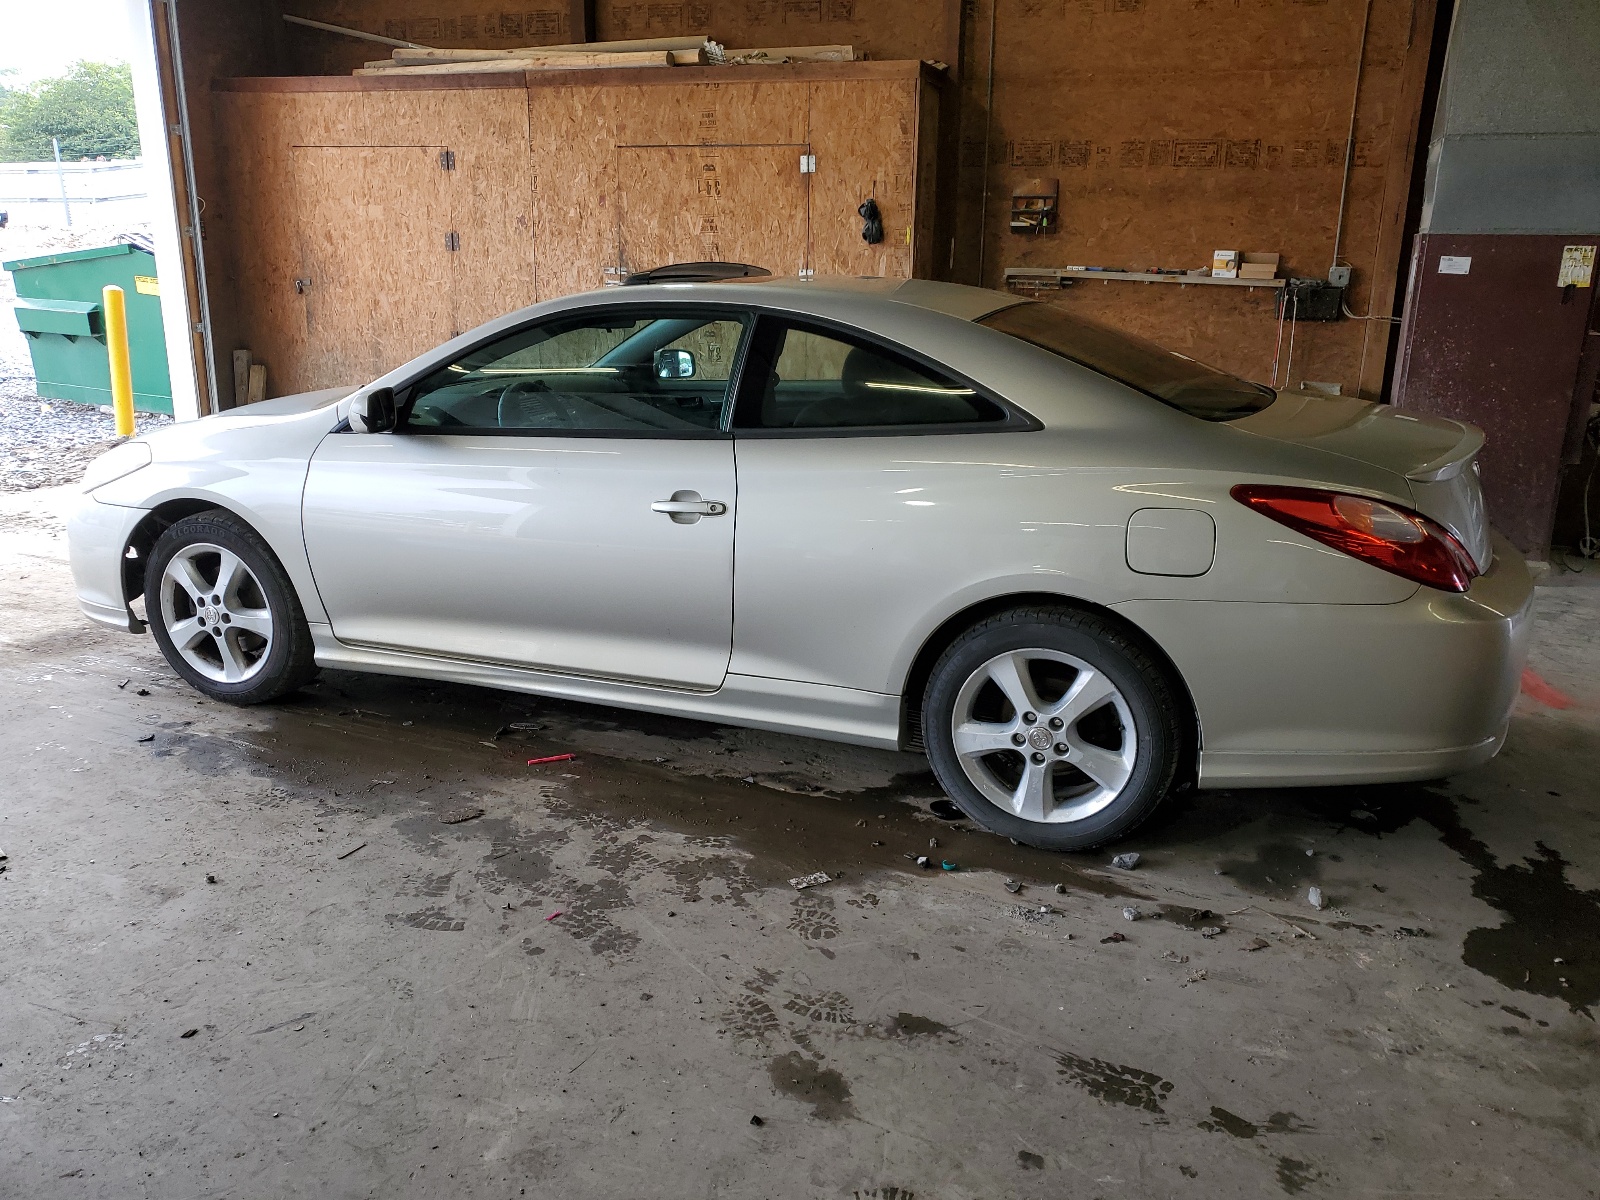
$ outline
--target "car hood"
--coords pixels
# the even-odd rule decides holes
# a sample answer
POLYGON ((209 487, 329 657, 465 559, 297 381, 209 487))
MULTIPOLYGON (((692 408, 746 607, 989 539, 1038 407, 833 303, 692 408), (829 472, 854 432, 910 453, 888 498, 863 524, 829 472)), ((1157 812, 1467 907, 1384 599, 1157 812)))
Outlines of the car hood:
POLYGON ((266 417, 299 414, 329 406, 356 391, 356 386, 328 388, 266 400, 222 411, 206 419, 227 421, 247 417, 266 417))
POLYGON ((181 421, 143 434, 136 440, 148 442, 155 462, 190 462, 204 459, 221 458, 244 462, 281 455, 309 457, 318 442, 339 422, 338 403, 357 389, 340 387, 280 397, 234 408, 191 421, 181 421))

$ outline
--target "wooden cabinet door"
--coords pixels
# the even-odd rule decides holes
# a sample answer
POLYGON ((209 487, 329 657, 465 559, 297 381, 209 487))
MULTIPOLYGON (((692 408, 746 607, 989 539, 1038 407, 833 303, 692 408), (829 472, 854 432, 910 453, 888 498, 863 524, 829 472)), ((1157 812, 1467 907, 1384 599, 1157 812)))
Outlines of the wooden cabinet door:
POLYGON ((762 266, 778 276, 792 276, 809 267, 808 176, 800 172, 801 156, 808 151, 804 144, 618 147, 616 154, 621 267, 630 272, 685 261, 733 261, 762 266))
POLYGON ((293 149, 305 332, 295 389, 362 384, 450 338, 455 330, 454 272, 457 255, 449 238, 456 228, 452 210, 452 172, 440 169, 440 147, 297 147, 293 149))

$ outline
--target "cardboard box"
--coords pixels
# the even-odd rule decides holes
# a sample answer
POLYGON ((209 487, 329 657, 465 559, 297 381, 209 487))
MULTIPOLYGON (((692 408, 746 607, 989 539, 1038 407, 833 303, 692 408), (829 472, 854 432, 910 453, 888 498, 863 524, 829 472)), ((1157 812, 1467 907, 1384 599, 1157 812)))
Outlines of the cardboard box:
POLYGON ((1264 280, 1276 278, 1281 255, 1255 252, 1245 252, 1239 264, 1237 278, 1264 280))
POLYGON ((1213 254, 1213 261, 1210 275, 1215 278, 1237 278, 1240 252, 1236 250, 1216 250, 1213 254))

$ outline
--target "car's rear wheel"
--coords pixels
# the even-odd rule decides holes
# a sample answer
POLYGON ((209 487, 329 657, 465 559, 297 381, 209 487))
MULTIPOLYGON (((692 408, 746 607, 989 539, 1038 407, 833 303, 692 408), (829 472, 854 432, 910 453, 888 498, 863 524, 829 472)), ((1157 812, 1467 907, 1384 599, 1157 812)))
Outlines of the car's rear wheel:
POLYGON ((254 530, 221 509, 187 516, 167 529, 153 546, 146 573, 145 597, 148 622, 165 658, 175 671, 199 691, 215 699, 243 705, 273 700, 305 684, 316 674, 310 632, 294 589, 274 554, 254 530))
POLYGON ((984 620, 959 637, 936 662, 925 694, 922 730, 930 762, 944 789, 968 816, 994 831, 1041 848, 1078 851, 1123 838, 1153 813, 1175 781, 1184 748, 1184 710, 1162 664, 1112 620, 1075 609, 1042 607, 1009 611, 984 620))

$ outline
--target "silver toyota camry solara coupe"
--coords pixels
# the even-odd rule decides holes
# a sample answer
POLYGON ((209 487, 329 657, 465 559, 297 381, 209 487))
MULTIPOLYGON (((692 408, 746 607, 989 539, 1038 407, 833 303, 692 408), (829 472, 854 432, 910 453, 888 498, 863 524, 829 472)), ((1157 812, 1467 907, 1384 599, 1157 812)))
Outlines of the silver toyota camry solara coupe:
POLYGON ((919 280, 765 280, 648 283, 567 297, 495 320, 367 384, 265 401, 121 443, 89 468, 70 528, 72 568, 85 612, 122 630, 151 631, 173 669, 207 697, 243 704, 275 699, 329 667, 449 680, 925 753, 950 797, 977 823, 1036 846, 1074 850, 1123 837, 1175 789, 1423 780, 1486 762, 1502 745, 1522 669, 1533 587, 1523 559, 1487 525, 1475 461, 1478 430, 1349 398, 1278 393, 1047 305, 988 290, 919 280))

